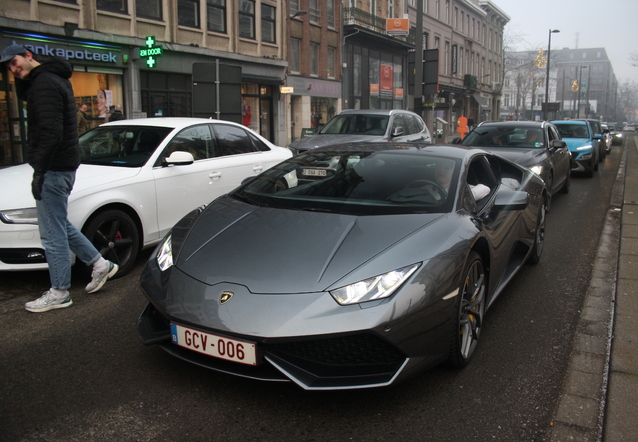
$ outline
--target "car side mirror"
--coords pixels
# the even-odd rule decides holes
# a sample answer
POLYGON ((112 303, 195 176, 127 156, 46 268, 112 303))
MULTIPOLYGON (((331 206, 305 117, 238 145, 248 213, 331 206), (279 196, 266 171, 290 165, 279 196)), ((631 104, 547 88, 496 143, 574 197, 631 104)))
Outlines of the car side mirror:
POLYGON ((497 192, 495 199, 494 210, 503 211, 523 210, 528 207, 529 199, 529 194, 524 191, 517 191, 501 188, 497 192))
POLYGON ((398 126, 396 127, 395 127, 392 133, 392 137, 396 137, 401 136, 404 134, 404 129, 402 126, 398 126))
POLYGON ((566 148, 567 146, 566 142, 562 140, 552 140, 550 143, 550 147, 555 149, 566 148))
POLYGON ((592 137, 595 139, 600 140, 602 139, 602 135, 600 134, 596 134, 592 137))
POLYGON ((193 155, 189 152, 179 151, 174 151, 169 157, 161 159, 164 166, 173 165, 179 166, 180 165, 188 165, 194 163, 194 159, 193 155))

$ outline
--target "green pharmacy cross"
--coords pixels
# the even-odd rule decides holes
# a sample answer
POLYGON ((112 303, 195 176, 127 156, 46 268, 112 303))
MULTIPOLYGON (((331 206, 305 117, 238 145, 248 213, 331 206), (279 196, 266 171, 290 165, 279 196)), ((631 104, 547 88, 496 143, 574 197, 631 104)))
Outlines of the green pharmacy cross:
POLYGON ((145 40, 146 48, 140 48, 139 51, 140 58, 145 59, 146 63, 149 68, 154 68, 157 62, 156 57, 162 56, 163 52, 162 47, 156 44, 156 40, 154 36, 148 36, 145 40))

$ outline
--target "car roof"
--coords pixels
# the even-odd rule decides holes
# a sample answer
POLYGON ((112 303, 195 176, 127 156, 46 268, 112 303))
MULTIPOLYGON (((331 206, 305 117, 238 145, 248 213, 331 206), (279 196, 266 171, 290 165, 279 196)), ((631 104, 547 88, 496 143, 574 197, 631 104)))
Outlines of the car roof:
POLYGON ((536 128, 545 126, 545 125, 550 123, 546 121, 528 121, 524 120, 522 121, 495 121, 483 122, 479 124, 479 127, 491 126, 506 127, 536 128))
POLYGON ((443 144, 436 144, 436 145, 420 143, 398 143, 354 142, 350 143, 337 144, 313 149, 307 152, 317 153, 323 151, 364 151, 407 152, 417 153, 420 152, 429 155, 460 159, 467 157, 468 153, 485 152, 481 149, 474 148, 461 145, 443 144))
POLYGON ((361 115, 391 115, 399 113, 406 113, 415 115, 419 115, 413 112, 405 110, 399 109, 348 109, 346 110, 342 110, 338 115, 356 114, 361 115))
POLYGON ((553 124, 570 124, 585 125, 587 124, 586 121, 582 120, 561 120, 557 121, 552 121, 553 124))
POLYGON ((103 124, 99 126, 114 126, 118 125, 133 126, 131 125, 140 126, 149 126, 173 128, 178 128, 187 127, 195 124, 212 123, 229 123, 237 126, 237 123, 229 121, 213 119, 181 117, 154 117, 152 118, 145 118, 120 120, 103 124))

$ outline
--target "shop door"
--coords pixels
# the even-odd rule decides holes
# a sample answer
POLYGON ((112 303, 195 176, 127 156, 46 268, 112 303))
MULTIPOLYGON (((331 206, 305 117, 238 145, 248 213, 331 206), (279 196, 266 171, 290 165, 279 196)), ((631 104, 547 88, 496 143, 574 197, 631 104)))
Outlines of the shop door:
POLYGON ((272 122, 271 113, 271 101, 268 97, 267 99, 261 98, 260 101, 260 135, 261 135, 268 140, 272 140, 271 135, 271 126, 272 122))

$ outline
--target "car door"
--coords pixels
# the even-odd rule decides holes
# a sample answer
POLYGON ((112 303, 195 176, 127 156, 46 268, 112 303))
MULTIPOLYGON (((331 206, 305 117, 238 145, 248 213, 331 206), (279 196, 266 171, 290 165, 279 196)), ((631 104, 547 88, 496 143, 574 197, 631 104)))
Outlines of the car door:
POLYGON ((168 142, 153 169, 156 193, 158 230, 160 238, 186 214, 199 206, 207 204, 214 199, 225 192, 227 188, 219 177, 222 164, 215 159, 215 146, 211 124, 201 124, 186 128, 178 133, 168 142), (194 158, 193 164, 173 165, 164 165, 161 160, 169 157, 173 151, 182 151, 191 153, 194 158))
POLYGON ((548 141, 549 139, 548 149, 552 159, 554 170, 554 187, 560 188, 567 177, 571 170, 571 155, 567 146, 561 147, 551 147, 554 140, 562 140, 560 135, 556 128, 552 126, 548 126, 548 141))

